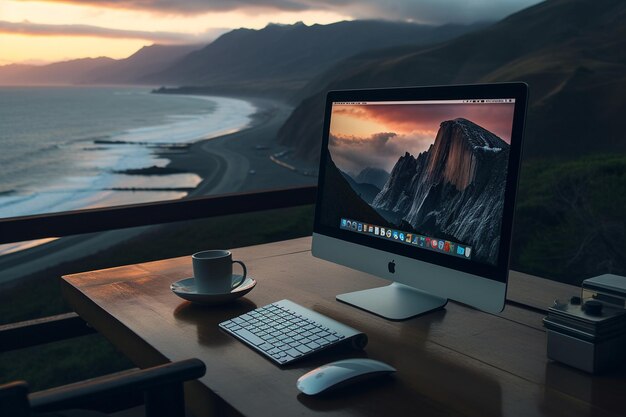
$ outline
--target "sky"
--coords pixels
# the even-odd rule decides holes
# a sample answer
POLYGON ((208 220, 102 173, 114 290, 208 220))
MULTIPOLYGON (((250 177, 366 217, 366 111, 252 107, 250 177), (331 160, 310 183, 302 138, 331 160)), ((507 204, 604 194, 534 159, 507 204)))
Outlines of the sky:
POLYGON ((407 152, 416 157, 420 153, 426 151, 436 138, 441 122, 458 118, 464 118, 473 122, 493 133, 509 144, 512 127, 514 104, 460 104, 377 105, 333 105, 329 137, 329 147, 334 162, 342 171, 358 175, 366 167, 380 168, 390 172, 400 157, 407 152))
POLYGON ((435 25, 450 23, 471 23, 479 21, 495 21, 538 2, 534 0, 397 0, 392 1, 372 0, 38 0, 0 0, 0 65, 15 63, 41 64, 79 58, 105 56, 118 59, 127 57, 142 47, 155 43, 209 43, 221 34, 240 27, 259 29, 270 23, 291 24, 301 21, 307 24, 328 24, 343 20, 364 19, 402 20, 435 25))

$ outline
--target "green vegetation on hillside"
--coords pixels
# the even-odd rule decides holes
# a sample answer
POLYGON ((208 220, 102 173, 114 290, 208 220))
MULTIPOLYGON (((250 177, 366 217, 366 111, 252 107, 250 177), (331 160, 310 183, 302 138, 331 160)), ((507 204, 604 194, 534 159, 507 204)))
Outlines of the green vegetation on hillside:
POLYGON ((626 231, 623 209, 626 205, 626 154, 588 156, 568 161, 545 160, 526 162, 522 168, 514 230, 512 268, 535 275, 577 285, 584 279, 607 273, 626 275, 626 231))

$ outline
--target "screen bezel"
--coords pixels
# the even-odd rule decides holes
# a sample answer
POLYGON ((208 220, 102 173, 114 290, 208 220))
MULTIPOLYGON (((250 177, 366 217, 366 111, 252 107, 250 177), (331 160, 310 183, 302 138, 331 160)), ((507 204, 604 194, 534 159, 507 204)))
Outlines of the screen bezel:
POLYGON ((318 189, 316 209, 314 221, 314 232, 372 248, 468 273, 504 283, 507 282, 514 213, 522 150, 522 142, 527 104, 528 86, 524 82, 509 83, 416 87, 375 89, 337 90, 328 92, 326 99, 320 160, 320 169, 318 175, 318 189), (374 101, 410 101, 484 99, 498 99, 511 98, 515 99, 509 158, 505 191, 498 258, 495 265, 472 261, 407 245, 341 229, 339 225, 331 226, 320 224, 321 212, 327 156, 331 115, 333 102, 374 101))

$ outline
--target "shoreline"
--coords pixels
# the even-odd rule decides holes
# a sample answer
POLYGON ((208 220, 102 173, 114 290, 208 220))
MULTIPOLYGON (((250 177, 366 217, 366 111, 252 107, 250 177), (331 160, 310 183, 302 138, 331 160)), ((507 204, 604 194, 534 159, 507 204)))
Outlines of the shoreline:
MULTIPOLYGON (((156 148, 152 149, 155 156, 170 160, 164 168, 155 167, 146 167, 146 171, 138 170, 136 175, 146 176, 146 172, 158 172, 165 168, 170 176, 174 171, 198 175, 202 180, 196 187, 189 191, 185 198, 294 186, 314 184, 315 178, 293 171, 288 170, 271 161, 270 156, 283 148, 276 144, 276 134, 284 122, 291 113, 292 107, 282 101, 252 97, 247 100, 257 109, 250 117, 250 122, 239 131, 216 137, 206 137, 181 148, 173 149, 156 148)), ((159 224, 134 228, 113 230, 96 234, 81 235, 64 237, 21 251, 0 256, 0 270, 4 270, 0 282, 2 288, 21 284, 28 278, 62 263, 68 264, 68 273, 72 273, 71 264, 81 259, 96 255, 103 250, 137 237, 146 231, 159 227, 159 224)))
MULTIPOLYGON (((107 144, 120 145, 130 144, 134 145, 139 144, 145 145, 151 150, 154 157, 160 159, 167 159, 168 163, 164 166, 153 165, 149 167, 114 171, 117 174, 148 177, 153 176, 164 176, 176 174, 195 174, 203 180, 194 188, 184 187, 188 192, 184 198, 213 194, 212 192, 207 194, 203 193, 208 187, 204 185, 201 191, 197 191, 204 181, 214 179, 223 164, 235 164, 233 155, 224 151, 228 144, 220 142, 238 138, 240 133, 250 130, 259 128, 273 120, 279 112, 279 107, 287 107, 281 101, 254 97, 232 97, 217 95, 215 96, 236 99, 249 102, 256 110, 248 116, 250 121, 237 131, 218 136, 203 137, 191 142, 177 144, 159 145, 148 143, 143 143, 119 141, 106 141, 107 144), (205 158, 213 161, 215 166, 201 159, 205 158), (211 145, 211 141, 217 141, 216 145, 211 145)), ((267 150, 274 146, 256 144, 255 151, 267 150)), ((208 99, 214 95, 203 96, 197 93, 184 94, 180 93, 166 93, 202 97, 208 99)), ((271 153, 268 158, 275 162, 274 157, 271 153)), ((151 187, 145 187, 141 189, 148 192, 151 187)), ((171 189, 179 191, 181 187, 175 187, 171 189)), ((162 192, 163 188, 159 188, 154 190, 162 192)), ((248 157, 247 152, 243 152, 244 157, 248 157)), ((115 187, 120 190, 125 187, 115 187)), ((280 124, 284 122, 281 117, 280 124)), ((164 94, 156 92, 152 94, 164 94)))

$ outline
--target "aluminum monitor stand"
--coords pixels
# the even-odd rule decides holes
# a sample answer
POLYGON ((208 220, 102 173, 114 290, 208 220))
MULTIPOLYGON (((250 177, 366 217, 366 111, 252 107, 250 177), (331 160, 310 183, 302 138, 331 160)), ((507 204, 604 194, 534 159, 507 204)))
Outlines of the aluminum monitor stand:
POLYGON ((340 301, 390 320, 403 320, 443 308, 447 303, 448 300, 419 290, 406 285, 395 282, 387 286, 353 292, 337 295, 336 299, 340 301))

